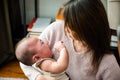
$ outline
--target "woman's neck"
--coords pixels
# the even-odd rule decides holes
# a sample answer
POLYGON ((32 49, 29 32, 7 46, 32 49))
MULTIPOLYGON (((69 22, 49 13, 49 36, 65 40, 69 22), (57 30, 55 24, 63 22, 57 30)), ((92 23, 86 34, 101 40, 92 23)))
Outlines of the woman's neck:
POLYGON ((87 46, 83 45, 83 43, 82 42, 77 40, 73 40, 73 45, 76 52, 78 52, 85 53, 87 50, 87 46))

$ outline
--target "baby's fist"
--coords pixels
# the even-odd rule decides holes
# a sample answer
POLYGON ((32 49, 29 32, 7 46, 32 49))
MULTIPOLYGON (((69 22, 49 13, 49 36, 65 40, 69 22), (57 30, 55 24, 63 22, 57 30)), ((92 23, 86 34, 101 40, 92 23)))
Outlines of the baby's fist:
POLYGON ((63 42, 64 41, 60 41, 56 42, 54 46, 55 50, 60 51, 64 48, 65 48, 65 46, 63 42))

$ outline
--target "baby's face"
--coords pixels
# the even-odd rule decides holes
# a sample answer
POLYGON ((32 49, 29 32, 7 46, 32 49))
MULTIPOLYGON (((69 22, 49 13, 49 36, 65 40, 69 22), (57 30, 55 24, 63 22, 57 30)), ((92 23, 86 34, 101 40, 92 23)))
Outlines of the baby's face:
POLYGON ((48 43, 39 39, 36 40, 36 46, 35 44, 36 48, 35 46, 36 50, 36 54, 37 54, 42 58, 51 58, 52 56, 52 52, 49 47, 48 43))

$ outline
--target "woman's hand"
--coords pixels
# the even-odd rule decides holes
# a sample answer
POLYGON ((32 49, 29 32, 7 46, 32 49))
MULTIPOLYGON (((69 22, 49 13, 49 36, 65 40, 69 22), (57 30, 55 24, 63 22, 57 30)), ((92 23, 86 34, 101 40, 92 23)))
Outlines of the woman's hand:
POLYGON ((36 78, 36 80, 58 80, 56 78, 44 75, 38 75, 36 78))

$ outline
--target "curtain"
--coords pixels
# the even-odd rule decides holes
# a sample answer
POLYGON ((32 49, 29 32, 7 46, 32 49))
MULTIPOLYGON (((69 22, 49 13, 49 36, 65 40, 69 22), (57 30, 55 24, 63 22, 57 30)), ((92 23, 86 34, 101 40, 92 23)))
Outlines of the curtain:
POLYGON ((23 37, 20 36, 22 36, 21 32, 22 34, 21 27, 22 29, 21 24, 21 19, 19 5, 19 0, 0 0, 0 66, 4 63, 6 63, 16 57, 14 55, 15 44, 23 37))

